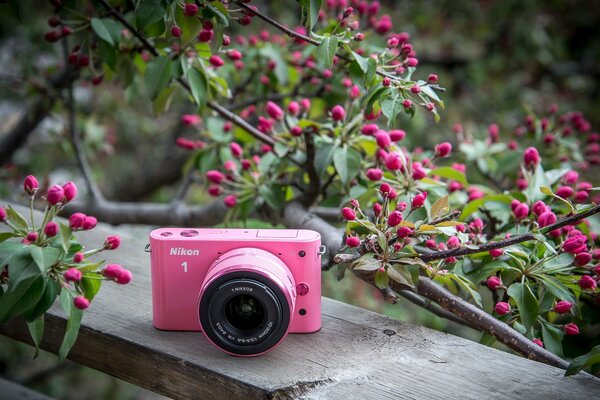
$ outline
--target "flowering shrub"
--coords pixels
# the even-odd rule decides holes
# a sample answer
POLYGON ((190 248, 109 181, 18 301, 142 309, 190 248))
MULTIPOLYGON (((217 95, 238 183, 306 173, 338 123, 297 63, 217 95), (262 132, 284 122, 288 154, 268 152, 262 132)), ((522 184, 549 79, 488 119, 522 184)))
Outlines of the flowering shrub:
MULTIPOLYGON (((513 348, 538 360, 548 355, 543 351, 526 347, 535 342, 562 357, 562 338, 577 334, 587 320, 587 307, 599 307, 595 224, 584 219, 599 211, 593 185, 581 177, 584 171, 599 163, 598 135, 580 113, 559 114, 555 105, 544 116, 529 114, 511 135, 493 123, 484 135, 455 126, 454 135, 428 149, 407 147, 403 120, 421 112, 437 121, 444 103, 440 98, 443 80, 434 73, 418 69, 419 59, 408 32, 399 32, 377 1, 299 0, 301 25, 289 28, 273 20, 248 1, 144 1, 114 6, 104 0, 74 10, 52 0, 56 8, 45 37, 48 42, 62 41, 69 50, 65 62, 95 86, 109 79, 119 82, 122 87, 147 94, 156 113, 167 111, 178 92, 194 103, 199 112, 181 116, 187 133, 173 144, 190 151, 186 171, 204 176, 206 191, 227 207, 226 221, 259 215, 286 222, 290 205, 299 203, 305 208, 316 205, 339 208, 346 222, 345 252, 333 260, 379 288, 389 300, 394 292, 427 297, 418 285, 431 281, 462 297, 452 301, 477 305, 477 312, 495 315, 482 341, 491 343, 491 334, 513 348), (278 34, 264 29, 255 34, 227 35, 236 26, 245 27, 259 23, 274 27, 278 34), (499 333, 499 325, 520 332, 526 351, 499 333)), ((103 276, 119 281, 120 272, 106 266, 103 276)), ((72 222, 85 229, 87 217, 73 213, 72 222)), ((62 198, 58 190, 46 196, 53 208, 62 198)), ((574 369, 593 363, 593 354, 579 360, 574 369)), ((463 323, 482 316, 462 313, 463 323)), ((336 241, 329 243, 332 256, 340 249, 336 241)))
POLYGON ((73 182, 51 186, 44 196, 40 196, 38 180, 31 175, 25 178, 23 187, 30 200, 30 217, 26 218, 11 207, 0 207, 0 223, 9 229, 0 233, 0 324, 14 317, 22 317, 27 321, 32 338, 36 346, 36 356, 43 335, 44 327, 44 315, 59 296, 61 306, 68 317, 67 330, 58 354, 63 360, 75 342, 83 313, 100 289, 103 280, 110 280, 120 284, 128 284, 132 278, 131 272, 116 264, 110 264, 103 267, 104 261, 97 262, 91 261, 88 257, 106 250, 114 250, 120 246, 120 238, 116 236, 108 236, 100 247, 86 251, 76 238, 75 232, 91 230, 96 226, 96 218, 80 213, 71 214, 68 225, 54 220, 64 206, 76 198, 77 188, 73 182), (33 211, 34 198, 45 197, 46 205, 41 222, 35 222, 33 211))

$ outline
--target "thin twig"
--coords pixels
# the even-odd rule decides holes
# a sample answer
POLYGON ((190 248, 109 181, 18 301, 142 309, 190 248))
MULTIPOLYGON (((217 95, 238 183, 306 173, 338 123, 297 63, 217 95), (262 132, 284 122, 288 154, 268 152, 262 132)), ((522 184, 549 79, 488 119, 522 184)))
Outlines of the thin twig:
MULTIPOLYGON (((94 200, 101 200, 104 198, 94 179, 92 170, 87 158, 85 149, 77 130, 74 94, 74 80, 69 80, 67 87, 67 101, 66 106, 68 114, 68 127, 70 139, 78 165, 84 179, 89 196, 94 200)), ((67 38, 62 41, 63 47, 63 51, 65 59, 65 63, 68 64, 67 60, 69 51, 67 38)))

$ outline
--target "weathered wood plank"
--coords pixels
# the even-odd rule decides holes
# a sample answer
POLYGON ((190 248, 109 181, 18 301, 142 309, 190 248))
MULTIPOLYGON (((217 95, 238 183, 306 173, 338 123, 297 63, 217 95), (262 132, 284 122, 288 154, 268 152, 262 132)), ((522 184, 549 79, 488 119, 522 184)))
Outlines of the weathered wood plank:
POLYGON ((0 377, 0 398, 5 399, 33 400, 52 400, 52 398, 40 393, 20 385, 20 384, 6 380, 0 377))
MULTIPOLYGON (((122 248, 104 255, 112 262, 122 263, 134 273, 134 281, 126 287, 106 283, 84 316, 80 336, 69 357, 75 361, 168 396, 176 398, 278 398, 350 399, 479 398, 539 399, 596 398, 600 397, 600 381, 589 376, 562 377, 563 371, 509 354, 454 336, 398 321, 329 299, 323 298, 323 327, 318 333, 303 335, 291 335, 274 351, 258 358, 238 358, 229 356, 214 348, 198 332, 164 332, 152 328, 149 256, 142 251, 147 240, 139 234, 129 235, 124 231, 122 248)), ((65 326, 64 315, 55 307, 46 319, 47 332, 41 347, 53 352, 57 352, 65 326)), ((0 326, 1 333, 21 341, 30 342, 25 324, 19 320, 0 326)), ((101 243, 114 229, 103 225, 81 235, 82 241, 90 247, 101 243)))

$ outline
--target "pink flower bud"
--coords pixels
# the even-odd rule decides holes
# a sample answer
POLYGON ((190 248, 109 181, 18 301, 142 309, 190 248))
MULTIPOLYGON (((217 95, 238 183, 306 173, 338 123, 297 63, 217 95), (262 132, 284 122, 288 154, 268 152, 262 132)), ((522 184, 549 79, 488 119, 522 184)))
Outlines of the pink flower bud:
POLYGON ((493 249, 489 251, 489 253, 493 258, 497 258, 501 256, 503 254, 503 250, 501 249, 493 249))
POLYGON ((243 153, 243 149, 242 148, 238 143, 234 142, 233 141, 230 145, 230 150, 232 155, 237 158, 241 157, 243 153))
POLYGON ((420 193, 413 198, 412 204, 412 208, 414 209, 419 208, 423 206, 427 197, 427 192, 424 192, 420 193))
POLYGON ((398 142, 404 139, 406 135, 406 132, 402 130, 391 130, 390 132, 389 130, 389 135, 392 141, 394 142, 398 142))
POLYGON ((392 227, 394 227, 401 223, 403 217, 401 212, 395 210, 391 212, 388 218, 388 225, 392 227))
POLYGON ((69 218, 69 222, 70 228, 74 230, 83 228, 83 224, 85 220, 86 216, 85 214, 79 212, 72 214, 69 218))
POLYGON ((564 325, 564 330, 566 335, 570 336, 574 336, 579 334, 579 328, 576 324, 572 323, 567 323, 569 324, 564 325))
POLYGON ((494 310, 498 315, 503 316, 507 314, 511 311, 511 309, 510 305, 506 302, 499 302, 495 304, 494 310))
POLYGON ((544 344, 543 343, 540 339, 536 338, 535 337, 532 341, 532 342, 541 347, 544 348, 544 344))
POLYGON ((183 114, 181 118, 183 124, 187 126, 193 126, 197 125, 201 123, 201 119, 200 116, 193 114, 183 114))
POLYGON ((353 85, 351 89, 350 88, 349 96, 351 99, 355 99, 359 97, 360 97, 360 90, 357 85, 353 85))
POLYGON ((288 107, 287 108, 289 113, 293 116, 297 116, 300 112, 300 107, 299 103, 295 101, 291 101, 288 105, 288 107))
POLYGON ((114 250, 118 248, 120 246, 121 240, 119 236, 113 235, 114 236, 109 236, 105 239, 104 244, 104 248, 108 250, 114 250))
POLYGON ((207 30, 203 29, 198 35, 198 41, 202 43, 210 42, 212 39, 214 35, 214 31, 212 30, 207 30))
POLYGON ((373 181, 377 181, 381 180, 383 176, 383 172, 380 169, 376 168, 371 168, 366 171, 366 175, 369 180, 373 181))
POLYGON ((490 276, 486 281, 486 286, 492 291, 500 288, 504 285, 500 277, 494 276, 490 276))
POLYGON ((537 166, 540 160, 540 157, 538 152, 536 148, 532 147, 530 147, 525 150, 523 158, 523 161, 526 166, 537 166))
POLYGON ((587 201, 589 197, 589 193, 586 191, 577 191, 574 198, 574 201, 578 203, 582 203, 587 201))
POLYGON ((84 230, 89 230, 93 229, 96 225, 97 224, 97 220, 95 217, 91 216, 86 216, 82 226, 84 230))
POLYGON ((301 136, 303 131, 301 127, 299 126, 295 126, 291 128, 290 129, 290 134, 293 136, 297 137, 301 136))
POLYGON ((365 124, 361 130, 361 133, 368 136, 372 136, 380 130, 376 124, 366 124, 366 126, 365 124))
POLYGON ((47 201, 50 205, 55 205, 62 201, 64 197, 64 191, 62 187, 58 185, 53 185, 53 186, 49 188, 46 195, 47 201))
POLYGON ((577 282, 579 286, 583 289, 595 290, 597 285, 596 281, 590 276, 588 275, 584 275, 577 282))
POLYGON ((427 79, 428 82, 433 84, 438 82, 438 76, 435 74, 430 74, 427 79))
POLYGON ((556 194, 560 197, 566 199, 574 195, 574 189, 568 186, 561 186, 556 190, 556 194))
POLYGON ((589 263, 592 259, 592 255, 590 253, 586 252, 582 252, 578 254, 577 254, 574 259, 574 264, 578 266, 584 266, 589 263))
POLYGON ((403 100, 402 103, 403 107, 407 109, 411 108, 413 104, 411 100, 407 99, 403 100))
POLYGON ((35 242, 37 240, 38 236, 37 232, 29 232, 26 237, 26 240, 30 242, 35 242))
POLYGON ((461 244, 460 240, 457 236, 453 236, 449 238, 447 242, 447 247, 450 249, 457 248, 461 246, 461 244))
POLYGON ((384 197, 391 191, 391 186, 387 183, 385 182, 381 184, 379 189, 381 193, 384 197))
POLYGON ((452 149, 452 145, 448 142, 444 142, 435 146, 435 154, 439 157, 445 157, 449 155, 451 153, 452 149))
POLYGON ((557 220, 556 215, 551 211, 545 211, 545 212, 541 214, 538 218, 538 223, 540 227, 545 227, 555 223, 557 220))
POLYGON ((539 200, 534 203, 532 208, 534 213, 536 216, 540 216, 542 213, 546 212, 547 208, 546 204, 543 202, 539 200))
POLYGON ((356 215, 354 211, 351 208, 345 207, 342 210, 342 214, 345 219, 349 221, 355 220, 356 219, 356 215))
POLYGON ((189 17, 193 16, 198 12, 199 8, 195 3, 189 3, 185 5, 184 10, 184 15, 189 17))
POLYGON ((376 140, 379 147, 386 149, 391 143, 391 139, 389 135, 386 131, 382 130, 379 130, 375 135, 376 140))
POLYGON ((229 208, 230 208, 234 207, 237 203, 237 198, 234 194, 226 196, 223 200, 225 205, 229 208))
POLYGON ((58 232, 59 228, 58 224, 53 221, 51 221, 47 223, 44 229, 44 232, 47 237, 55 237, 58 232))
POLYGON ((395 152, 392 152, 387 155, 385 159, 385 165, 387 169, 391 171, 400 170, 402 167, 402 159, 401 159, 399 154, 395 152))
POLYGON ((300 101, 300 104, 305 112, 307 112, 309 111, 311 107, 311 103, 310 99, 306 98, 305 98, 300 101))
POLYGON ((83 261, 84 259, 84 254, 80 252, 78 252, 73 255, 73 262, 75 263, 79 263, 83 261))
POLYGON ((361 242, 359 238, 354 236, 350 236, 346 238, 346 245, 348 245, 350 247, 357 247, 359 246, 361 242))
POLYGON ((522 203, 517 206, 513 212, 515 219, 520 220, 526 219, 529 214, 529 208, 527 204, 523 203, 522 203))
POLYGON ((377 202, 373 204, 373 211, 375 216, 377 217, 381 215, 382 209, 382 205, 379 203, 377 202))
POLYGON ((331 113, 331 118, 335 121, 342 121, 345 117, 346 113, 344 108, 340 105, 337 105, 332 108, 331 113))
POLYGON ((173 25, 170 31, 172 36, 177 38, 181 37, 182 33, 183 33, 181 28, 179 26, 175 25, 173 25))
POLYGON ((359 207, 360 209, 360 205, 358 200, 354 198, 350 200, 350 202, 351 206, 358 209, 359 207))
POLYGON ((122 270, 116 278, 116 282, 119 284, 124 285, 130 283, 132 279, 132 274, 129 270, 123 269, 122 270))
POLYGON ((206 173, 206 175, 207 179, 213 183, 218 184, 220 184, 224 179, 225 181, 225 175, 219 171, 215 170, 211 170, 206 173))
POLYGON ((216 68, 218 68, 224 65, 224 62, 221 57, 220 57, 216 55, 212 55, 209 59, 209 63, 216 68))
POLYGON ((77 296, 73 299, 73 303, 76 308, 83 310, 88 308, 90 303, 89 300, 82 296, 77 296))
POLYGON ((560 314, 564 314, 568 313, 571 309, 573 304, 569 302, 564 300, 560 300, 562 301, 557 302, 553 309, 556 313, 560 314))
POLYGON ((570 170, 565 174, 563 178, 566 184, 574 184, 578 181, 579 177, 579 173, 573 170, 570 170))
POLYGON ((405 226, 400 226, 402 227, 398 228, 397 233, 398 238, 405 238, 411 235, 413 231, 412 228, 405 226))
POLYGON ((413 85, 410 89, 411 92, 415 94, 421 93, 420 92, 421 90, 419 85, 413 85))
POLYGON ((397 198, 397 193, 393 188, 388 194, 388 198, 392 200, 396 198, 397 198))
POLYGON ((33 195, 38 188, 39 188, 39 184, 37 179, 34 175, 30 175, 25 178, 24 185, 24 189, 29 195, 33 195))
POLYGON ((274 119, 278 120, 282 120, 284 115, 284 113, 282 109, 275 103, 271 101, 268 101, 266 107, 266 111, 269 116, 274 119))
POLYGON ((0 207, 0 221, 2 222, 7 220, 7 214, 6 210, 2 207, 0 207))
POLYGON ((407 203, 403 201, 402 201, 398 203, 396 207, 396 210, 403 212, 404 211, 407 209, 407 203))
POLYGON ((106 277, 110 279, 116 279, 121 273, 124 270, 122 266, 118 264, 109 264, 102 270, 102 274, 106 277))
POLYGON ((75 268, 70 268, 65 271, 64 276, 65 280, 71 282, 78 282, 82 279, 82 275, 81 271, 75 268))
POLYGON ((77 188, 75 184, 70 181, 68 182, 62 186, 63 192, 64 192, 65 202, 69 202, 76 198, 77 192, 77 188))

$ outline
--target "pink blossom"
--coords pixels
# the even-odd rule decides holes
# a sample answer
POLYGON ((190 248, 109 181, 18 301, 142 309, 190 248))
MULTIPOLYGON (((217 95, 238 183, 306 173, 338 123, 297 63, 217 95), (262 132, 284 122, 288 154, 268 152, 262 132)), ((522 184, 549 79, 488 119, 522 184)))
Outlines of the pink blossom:
POLYGON ((266 111, 269 116, 274 119, 279 120, 283 119, 284 113, 282 109, 275 103, 271 101, 268 101, 266 107, 266 111))
POLYGON ((349 221, 355 220, 356 219, 356 215, 354 211, 351 208, 345 207, 343 208, 342 209, 342 214, 345 219, 349 221))
POLYGON ((344 109, 341 105, 337 105, 332 108, 331 112, 331 116, 334 121, 340 121, 344 119, 346 114, 344 109))
POLYGON ((59 185, 53 185, 53 186, 49 188, 46 195, 47 201, 50 205, 55 205, 62 201, 64 197, 64 192, 63 188, 59 185))
POLYGON ((571 309, 573 304, 569 302, 564 300, 560 300, 562 301, 557 302, 553 309, 556 313, 560 314, 564 314, 568 313, 571 309))
POLYGON ((486 281, 486 286, 491 290, 495 290, 500 288, 503 287, 503 283, 500 277, 494 276, 490 276, 486 281))
POLYGON ((111 235, 106 238, 104 242, 104 248, 108 250, 113 250, 117 249, 120 245, 121 244, 121 240, 119 236, 115 235, 111 235))
POLYGON ((350 247, 357 247, 359 246, 361 242, 359 238, 355 236, 350 236, 346 238, 346 245, 348 245, 350 247))
POLYGON ((499 302, 495 304, 494 310, 498 315, 503 316, 507 314, 511 311, 511 309, 510 305, 506 302, 499 302))
POLYGON ((226 196, 223 200, 225 205, 229 208, 230 208, 234 207, 237 203, 237 198, 234 194, 226 196))
POLYGON ((82 272, 79 270, 75 268, 69 268, 66 272, 65 270, 64 276, 65 280, 71 282, 78 282, 81 280, 82 276, 82 272))
POLYGON ((376 168, 371 168, 366 171, 366 175, 369 180, 374 181, 379 181, 383 177, 383 173, 380 169, 376 168))
POLYGON ((30 175, 25 178, 24 183, 24 189, 29 195, 33 195, 38 188, 39 188, 39 184, 37 179, 34 175, 30 175))
POLYGON ((88 308, 90 303, 89 300, 82 296, 77 296, 73 298, 73 303, 76 308, 83 310, 88 308))

